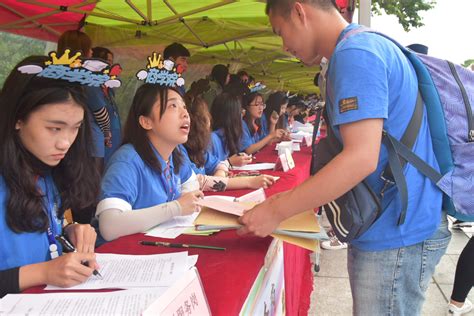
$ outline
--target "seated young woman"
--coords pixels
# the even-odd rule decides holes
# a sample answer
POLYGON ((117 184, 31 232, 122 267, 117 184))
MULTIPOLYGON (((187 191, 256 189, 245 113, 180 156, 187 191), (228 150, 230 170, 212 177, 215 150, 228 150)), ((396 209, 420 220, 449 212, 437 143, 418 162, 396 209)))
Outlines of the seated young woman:
POLYGON ((90 225, 69 224, 65 225, 64 214, 67 209, 81 209, 90 205, 96 200, 100 181, 99 173, 94 169, 89 146, 91 135, 84 95, 81 87, 60 79, 48 79, 31 72, 19 71, 24 68, 43 69, 48 58, 43 56, 33 56, 25 59, 16 66, 5 81, 0 97, 0 107, 2 111, 0 118, 0 298, 9 293, 16 293, 33 286, 48 284, 64 287, 69 287, 83 282, 90 277, 97 266, 94 252, 96 233, 90 225), (61 235, 67 236, 78 252, 63 254, 61 245, 56 238, 61 235), (88 265, 80 264, 87 261, 88 265))
POLYGON ((145 83, 136 92, 125 124, 123 144, 112 157, 107 166, 101 185, 101 199, 97 207, 96 216, 98 217, 100 233, 105 240, 112 240, 123 236, 141 232, 177 216, 190 214, 197 210, 196 201, 203 197, 196 176, 189 165, 184 163, 184 158, 176 146, 187 142, 190 126, 190 118, 183 99, 175 88, 164 87, 157 84, 145 83))
POLYGON ((242 166, 252 162, 252 155, 244 153, 241 143, 243 134, 242 119, 244 111, 242 107, 241 98, 234 93, 224 92, 216 97, 211 108, 211 112, 213 131, 211 135, 211 145, 210 147, 211 153, 221 161, 227 160, 230 166, 242 166))
POLYGON ((228 178, 228 161, 221 161, 215 156, 214 156, 209 148, 211 133, 211 117, 206 102, 198 96, 193 98, 188 107, 191 119, 191 127, 188 141, 184 145, 180 147, 189 164, 197 175, 200 185, 201 191, 223 191, 227 189, 250 189, 267 188, 274 183, 274 177, 267 175, 263 175, 252 177, 238 177, 228 178))
POLYGON ((266 106, 264 110, 264 114, 261 119, 262 119, 262 124, 267 127, 267 131, 270 133, 277 129, 282 129, 286 131, 288 123, 285 119, 285 115, 289 100, 286 94, 280 91, 278 91, 269 95, 269 96, 266 102, 266 106))
MULTIPOLYGON (((243 102, 245 113, 242 125, 243 125, 243 130, 241 146, 247 154, 252 154, 260 150, 267 145, 273 142, 281 140, 285 136, 286 131, 282 129, 274 129, 272 132, 268 131, 266 124, 262 124, 262 120, 263 112, 266 107, 265 103, 263 101, 263 96, 257 92, 253 92, 243 96, 243 102)), ((271 117, 270 122, 272 125, 276 125, 277 119, 271 117)))

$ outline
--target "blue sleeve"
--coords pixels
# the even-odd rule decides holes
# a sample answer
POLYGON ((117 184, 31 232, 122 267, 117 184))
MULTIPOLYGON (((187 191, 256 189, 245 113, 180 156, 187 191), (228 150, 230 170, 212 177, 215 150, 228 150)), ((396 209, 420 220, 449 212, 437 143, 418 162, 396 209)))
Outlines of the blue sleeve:
POLYGON ((107 105, 104 94, 103 93, 100 87, 86 87, 85 89, 85 93, 87 105, 89 109, 93 112, 99 110, 107 105))
POLYGON ((201 173, 203 172, 196 172, 196 170, 199 170, 195 164, 190 160, 188 153, 186 149, 183 145, 179 145, 178 148, 182 156, 183 160, 179 170, 179 175, 181 182, 181 183, 185 183, 191 176, 194 170, 196 174, 201 173))
POLYGON ((205 164, 204 166, 206 175, 212 175, 214 174, 217 167, 221 161, 215 156, 211 154, 210 155, 208 151, 204 153, 205 160, 205 164))
POLYGON ((331 58, 327 87, 329 100, 332 105, 330 110, 332 125, 336 126, 366 119, 379 118, 387 119, 388 115, 388 78, 389 74, 386 65, 382 59, 373 52, 361 49, 349 48, 338 52, 331 58))
POLYGON ((208 151, 209 155, 215 156, 216 157, 221 161, 227 159, 227 154, 224 148, 224 146, 223 142, 219 136, 215 131, 211 135, 211 141, 209 145, 208 151))
POLYGON ((242 121, 242 126, 243 132, 241 140, 241 150, 244 150, 255 143, 253 138, 250 133, 250 131, 245 121, 242 121))
POLYGON ((138 197, 139 187, 139 179, 137 167, 128 162, 122 161, 112 161, 107 167, 106 171, 101 183, 101 200, 108 198, 118 198, 127 202, 131 205, 134 205, 138 197))
MULTIPOLYGON (((185 183, 192 175, 193 174, 193 170, 192 166, 193 166, 197 168, 194 163, 183 163, 180 167, 179 174, 179 178, 180 176, 181 183, 185 183)), ((189 161, 189 158, 188 159, 189 161)))
POLYGON ((264 113, 261 118, 261 123, 262 133, 260 135, 260 140, 267 136, 269 134, 268 129, 268 122, 267 118, 264 113))

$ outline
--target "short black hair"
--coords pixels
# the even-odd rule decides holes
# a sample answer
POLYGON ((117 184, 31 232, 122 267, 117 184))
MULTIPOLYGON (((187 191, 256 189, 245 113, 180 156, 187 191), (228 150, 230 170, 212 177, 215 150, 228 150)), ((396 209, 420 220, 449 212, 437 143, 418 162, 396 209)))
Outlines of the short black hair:
POLYGON ((163 52, 163 58, 168 60, 171 56, 174 60, 175 59, 181 56, 186 57, 190 57, 190 53, 188 49, 181 44, 179 43, 174 42, 166 47, 165 48, 163 52))
POLYGON ((265 11, 268 16, 271 11, 280 15, 286 18, 290 13, 292 8, 295 2, 305 3, 309 4, 314 5, 322 9, 327 10, 333 8, 337 8, 335 0, 267 0, 266 10, 265 11))

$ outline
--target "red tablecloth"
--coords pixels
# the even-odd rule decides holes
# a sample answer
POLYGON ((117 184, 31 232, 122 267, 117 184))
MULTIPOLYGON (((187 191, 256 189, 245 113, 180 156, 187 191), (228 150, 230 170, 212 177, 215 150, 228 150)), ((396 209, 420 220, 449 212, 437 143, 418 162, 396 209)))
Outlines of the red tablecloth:
MULTIPOLYGON (((309 308, 313 282, 310 259, 309 258, 310 251, 284 242, 285 288, 286 311, 287 315, 306 315, 309 308)), ((311 158, 311 151, 309 147, 301 147, 301 151, 292 153, 295 163, 295 168, 287 172, 266 170, 261 172, 281 177, 271 188, 265 190, 267 197, 277 193, 285 191, 297 186, 308 178, 311 158)), ((274 145, 265 147, 261 152, 257 153, 255 162, 275 162, 277 158, 277 152, 274 145)), ((237 197, 252 191, 250 190, 231 190, 233 191, 220 192, 219 195, 228 195, 237 197)), ((214 314, 219 315, 219 314, 212 310, 214 314)), ((232 316, 232 313, 227 314, 232 316)), ((209 299, 209 294, 207 293, 209 299)))
MULTIPOLYGON (((222 251, 199 249, 189 249, 189 255, 199 254, 197 266, 213 315, 238 315, 263 263, 271 238, 245 237, 238 237, 234 231, 222 231, 212 236, 194 236, 182 235, 174 240, 178 243, 190 243, 211 245, 225 247, 227 251, 222 251)), ((286 310, 287 315, 306 315, 309 308, 310 298, 313 283, 308 250, 284 243, 285 288, 286 310)), ((285 173, 281 171, 262 171, 265 173, 280 176, 280 180, 266 191, 267 196, 290 189, 304 181, 309 174, 310 156, 309 148, 303 146, 301 152, 293 153, 296 168, 285 173)), ((138 254, 151 254, 181 251, 183 249, 144 246, 137 244, 141 240, 157 240, 157 238, 146 237, 142 234, 136 234, 117 239, 104 245, 97 249, 97 253, 138 254)), ((274 162, 277 156, 273 146, 269 146, 256 155, 256 162, 274 162)), ((249 190, 224 191, 224 195, 240 196, 251 191, 249 190)), ((42 287, 27 289, 26 293, 39 293, 44 292, 42 287)))

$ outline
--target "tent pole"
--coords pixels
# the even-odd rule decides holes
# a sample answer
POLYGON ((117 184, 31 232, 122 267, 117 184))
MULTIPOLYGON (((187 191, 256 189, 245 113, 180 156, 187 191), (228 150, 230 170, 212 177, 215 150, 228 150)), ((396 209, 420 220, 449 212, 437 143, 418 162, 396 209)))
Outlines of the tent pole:
MULTIPOLYGON (((83 14, 90 16, 94 16, 107 19, 116 20, 133 24, 141 25, 143 21, 130 19, 116 15, 111 15, 95 12, 80 9, 76 9, 76 7, 94 4, 100 1, 96 0, 88 0, 87 2, 78 4, 71 6, 67 7, 68 12, 72 12, 76 13, 83 14)), ((18 0, 21 2, 27 3, 43 7, 52 8, 59 10, 60 6, 46 3, 39 2, 34 0, 18 0)), ((13 22, 18 24, 18 21, 13 22)))
POLYGON ((125 3, 130 6, 130 8, 138 14, 145 22, 145 23, 149 25, 150 24, 150 20, 148 18, 131 0, 125 0, 125 3))
POLYGON ((244 34, 226 39, 221 40, 207 44, 210 46, 208 47, 219 45, 230 41, 234 41, 245 38, 257 35, 266 33, 268 31, 264 30, 266 31, 255 31, 244 34))
POLYGON ((178 19, 191 15, 198 13, 204 12, 205 11, 223 6, 238 1, 236 0, 225 0, 219 2, 202 7, 188 11, 169 17, 158 20, 152 22, 153 25, 158 25, 162 24, 178 19))
POLYGON ((152 2, 151 0, 147 0, 147 17, 149 22, 151 23, 152 19, 152 2))
MULTIPOLYGON (((203 47, 208 48, 209 46, 208 44, 204 42, 196 32, 188 25, 183 17, 181 17, 180 16, 179 21, 182 22, 185 27, 192 33, 194 37, 196 37, 203 47)), ((167 0, 163 0, 163 1, 166 5, 175 15, 176 16, 180 14, 174 9, 174 8, 167 0)))
MULTIPOLYGON (((30 21, 41 28, 42 28, 56 36, 59 36, 61 33, 50 27, 46 25, 40 23, 34 19, 30 21)), ((26 15, 21 13, 5 4, 1 3, 0 2, 0 6, 1 6, 15 14, 24 19, 28 19, 26 15)), ((0 26, 0 28, 6 28, 8 27, 0 26)))

